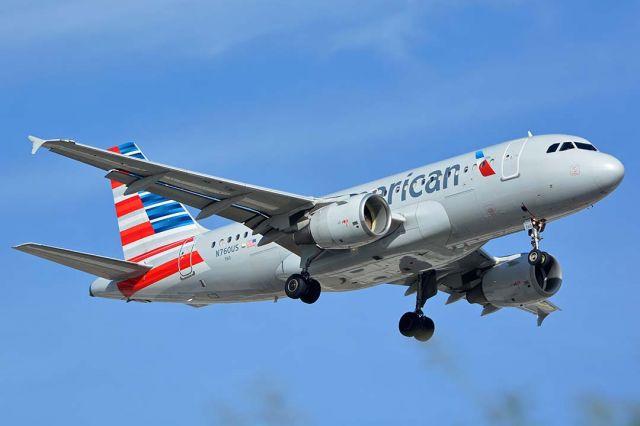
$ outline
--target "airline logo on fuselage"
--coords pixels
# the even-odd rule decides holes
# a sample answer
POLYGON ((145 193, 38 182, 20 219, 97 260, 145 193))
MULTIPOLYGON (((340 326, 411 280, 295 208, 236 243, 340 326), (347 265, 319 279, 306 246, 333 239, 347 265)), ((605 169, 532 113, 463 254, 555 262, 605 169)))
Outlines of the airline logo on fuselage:
POLYGON ((491 159, 485 156, 482 150, 480 150, 475 153, 476 158, 476 162, 479 172, 480 170, 481 175, 485 177, 490 176, 496 174, 492 167, 490 163, 491 159))
POLYGON ((394 182, 386 186, 380 186, 374 191, 386 198, 389 205, 396 201, 405 201, 407 197, 416 198, 420 197, 426 194, 434 193, 452 186, 456 187, 459 183, 460 164, 455 164, 443 170, 435 170, 427 174, 420 174, 413 176, 413 172, 409 173, 404 181, 394 182))

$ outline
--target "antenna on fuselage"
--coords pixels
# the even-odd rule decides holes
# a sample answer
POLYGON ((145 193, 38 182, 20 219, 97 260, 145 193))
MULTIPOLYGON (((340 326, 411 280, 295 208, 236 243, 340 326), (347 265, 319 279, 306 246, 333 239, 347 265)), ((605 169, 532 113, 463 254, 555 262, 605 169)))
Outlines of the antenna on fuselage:
POLYGON ((528 133, 528 137, 530 138, 534 136, 533 135, 531 131, 529 129, 528 133))

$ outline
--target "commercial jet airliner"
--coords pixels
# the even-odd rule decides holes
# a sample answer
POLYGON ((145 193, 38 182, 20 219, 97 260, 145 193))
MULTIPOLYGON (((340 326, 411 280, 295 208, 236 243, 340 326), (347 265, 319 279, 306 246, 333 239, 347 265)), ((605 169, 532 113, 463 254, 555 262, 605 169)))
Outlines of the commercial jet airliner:
POLYGON ((511 306, 537 315, 538 325, 558 308, 548 300, 561 288, 562 272, 559 260, 540 248, 541 235, 548 223, 584 209, 611 193, 623 179, 624 167, 615 157, 598 151, 594 145, 582 137, 560 134, 526 136, 320 197, 293 194, 172 167, 148 160, 135 143, 126 143, 104 150, 61 139, 45 140, 30 136, 33 154, 41 147, 106 171, 111 184, 125 261, 30 242, 14 248, 98 276, 89 289, 90 296, 138 302, 172 302, 201 307, 216 303, 276 300, 285 295, 308 304, 316 303, 321 293, 357 290, 384 283, 406 287, 405 295, 416 294, 415 308, 401 317, 398 328, 402 335, 426 342, 434 333, 435 323, 422 312, 426 301, 439 291, 449 293, 448 304, 463 299, 482 306, 482 316, 511 306), (523 230, 528 232, 532 248, 529 252, 497 258, 480 248, 489 240, 523 230), (213 230, 205 229, 198 221, 215 214, 236 223, 213 230), (200 210, 195 220, 183 205, 200 210))

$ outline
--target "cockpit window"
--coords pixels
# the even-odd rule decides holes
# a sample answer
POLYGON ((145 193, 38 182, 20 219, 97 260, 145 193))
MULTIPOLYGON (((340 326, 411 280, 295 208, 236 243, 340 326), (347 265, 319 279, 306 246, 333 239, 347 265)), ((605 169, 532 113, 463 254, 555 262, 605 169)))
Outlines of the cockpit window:
POLYGON ((555 152, 560 144, 558 143, 554 143, 547 149, 547 153, 551 153, 555 152))
POLYGON ((576 145, 578 149, 594 151, 598 151, 597 150, 593 145, 586 143, 579 142, 575 142, 575 146, 576 145))
POLYGON ((575 148, 573 142, 563 142, 559 150, 560 151, 564 151, 568 150, 573 149, 575 148))

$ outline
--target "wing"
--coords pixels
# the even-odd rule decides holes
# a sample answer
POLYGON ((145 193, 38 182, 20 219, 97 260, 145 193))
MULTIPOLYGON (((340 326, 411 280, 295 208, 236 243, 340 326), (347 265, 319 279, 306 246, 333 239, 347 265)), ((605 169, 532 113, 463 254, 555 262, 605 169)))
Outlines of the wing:
MULTIPOLYGON (((483 249, 479 248, 463 258, 449 264, 445 267, 437 270, 437 275, 438 289, 447 293, 450 295, 446 303, 448 304, 456 302, 465 298, 466 292, 480 283, 481 279, 479 273, 497 264, 511 260, 519 255, 504 257, 494 257, 490 255, 483 249)), ((546 317, 553 312, 560 310, 557 306, 547 300, 519 307, 522 310, 538 316, 537 321, 539 327, 546 317)), ((407 295, 415 292, 418 280, 416 275, 402 282, 397 282, 393 284, 404 284, 409 286, 405 294, 407 295)), ((485 305, 482 311, 481 315, 487 315, 494 312, 502 308, 491 305, 485 305)))
MULTIPOLYGON (((451 303, 463 298, 466 291, 478 284, 480 280, 477 276, 476 271, 488 269, 496 264, 496 259, 481 249, 479 248, 464 257, 448 264, 444 267, 437 269, 437 277, 438 289, 451 295, 450 300, 446 303, 451 303)), ((418 273, 423 272, 420 267, 411 271, 416 273, 401 280, 390 283, 409 286, 404 295, 409 295, 416 292, 418 279, 418 273)))
POLYGON ((32 243, 27 243, 13 247, 17 250, 49 260, 96 276, 112 280, 122 280, 137 277, 143 275, 153 267, 132 262, 65 249, 32 243))
POLYGON ((296 215, 315 206, 318 199, 283 192, 177 168, 77 143, 71 140, 45 140, 30 136, 33 145, 32 154, 42 147, 56 153, 107 171, 107 178, 127 184, 129 193, 145 190, 202 210, 196 219, 216 215, 244 224, 254 230, 254 234, 263 234, 262 244, 274 241, 294 252, 296 247, 291 238, 283 238, 291 235, 296 225, 296 215))

